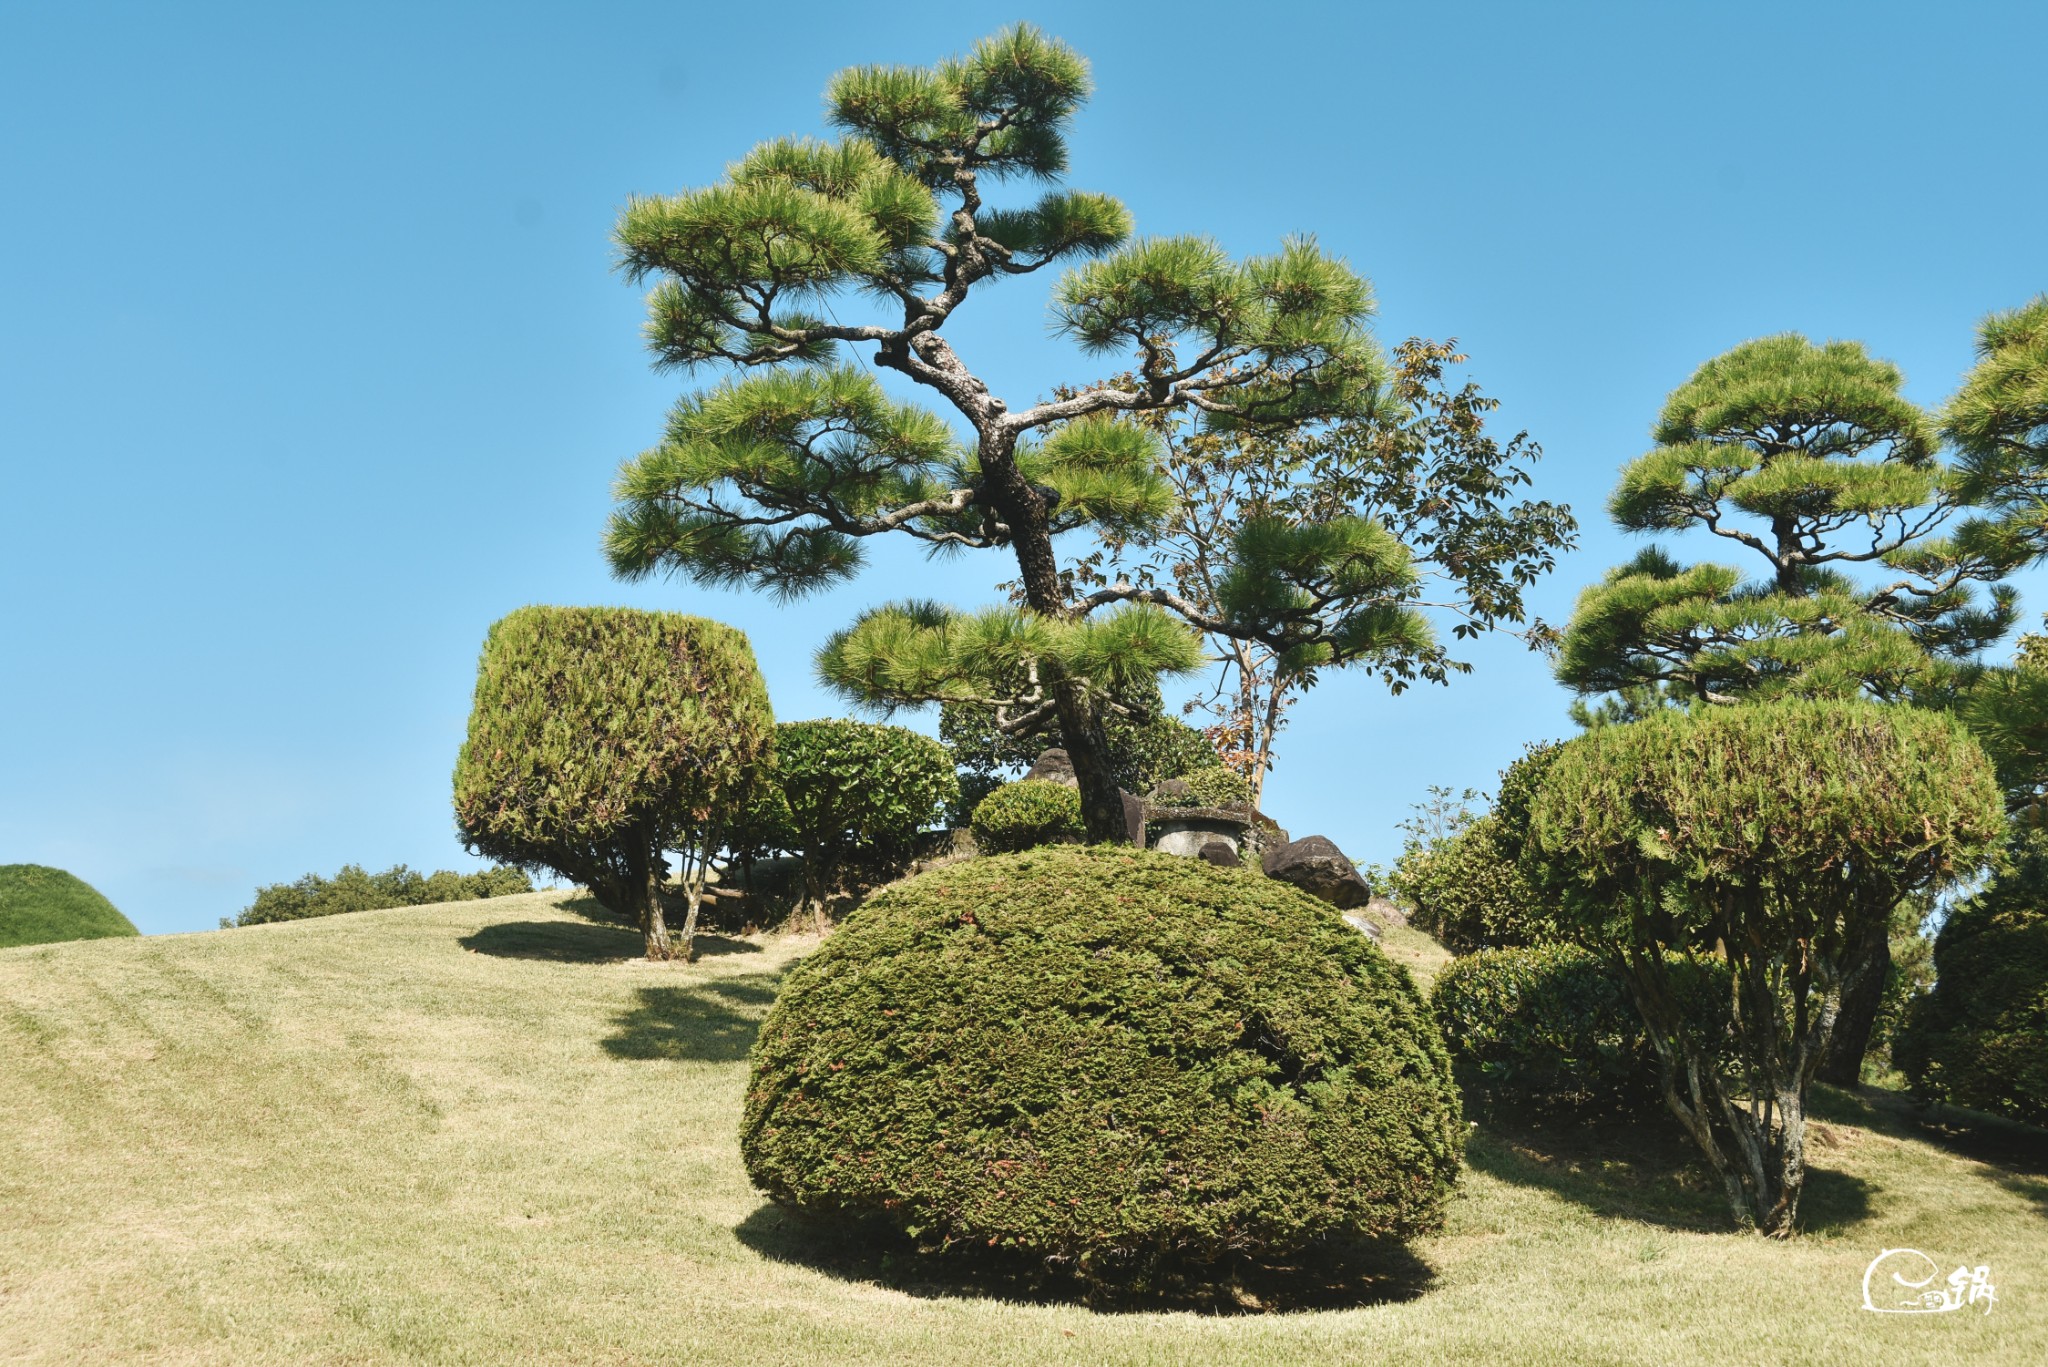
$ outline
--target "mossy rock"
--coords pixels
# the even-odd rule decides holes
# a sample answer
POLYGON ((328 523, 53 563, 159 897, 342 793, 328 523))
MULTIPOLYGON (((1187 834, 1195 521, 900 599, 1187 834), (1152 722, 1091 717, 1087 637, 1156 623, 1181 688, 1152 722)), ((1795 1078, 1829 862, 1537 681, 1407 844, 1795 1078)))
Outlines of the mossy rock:
POLYGON ((139 935, 138 929, 98 891, 65 870, 32 864, 0 865, 0 948, 58 942, 139 935))
POLYGON ((878 894, 793 971, 757 1042, 741 1138, 748 1173, 779 1204, 819 1216, 888 1221, 930 1250, 1001 1248, 1036 1256, 1089 1278, 1115 1282, 1234 1254, 1278 1255, 1330 1237, 1411 1237, 1437 1228, 1461 1159, 1463 1124, 1444 1043, 1409 975, 1319 901, 1252 871, 1120 847, 1048 847, 940 868, 878 894))

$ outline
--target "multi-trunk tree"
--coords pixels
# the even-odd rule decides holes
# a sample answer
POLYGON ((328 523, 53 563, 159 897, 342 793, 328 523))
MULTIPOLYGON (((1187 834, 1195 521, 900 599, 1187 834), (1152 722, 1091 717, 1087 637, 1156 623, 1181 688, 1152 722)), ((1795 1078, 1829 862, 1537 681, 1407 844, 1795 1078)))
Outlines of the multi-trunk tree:
POLYGON ((1133 239, 1129 213, 1108 195, 1054 189, 1030 204, 997 206, 984 197, 1005 181, 1057 182, 1067 168, 1066 128, 1090 89, 1086 63, 1069 48, 1021 24, 931 68, 859 67, 838 74, 826 94, 837 141, 781 140, 760 145, 711 188, 631 201, 616 230, 623 267, 634 280, 653 281, 648 339, 661 365, 729 365, 738 376, 677 406, 662 443, 624 467, 606 547, 615 571, 630 578, 661 572, 796 595, 855 575, 866 537, 893 534, 923 540, 935 553, 996 549, 1014 559, 1023 606, 966 615, 920 603, 876 609, 832 641, 819 660, 825 679, 870 705, 979 701, 1018 717, 1050 710, 1074 764, 1090 839, 1117 840, 1126 826, 1103 735, 1103 701, 1121 689, 1200 664, 1199 632, 1318 652, 1327 666, 1426 650, 1429 627, 1407 601, 1418 574, 1401 539, 1371 518, 1339 515, 1306 527, 1264 522, 1245 528, 1211 610, 1167 590, 1121 581, 1081 592, 1063 572, 1054 539, 1067 531, 1133 532, 1159 523, 1174 503, 1150 417, 1193 411, 1211 429, 1280 432, 1384 404, 1388 367, 1366 328, 1374 304, 1366 282, 1306 237, 1242 261, 1200 236, 1133 239), (996 395, 947 336, 960 311, 997 284, 1062 266, 1051 309, 1055 328, 1094 356, 1120 355, 1128 376, 1026 404, 996 395), (891 398, 846 350, 940 399, 951 417, 891 398))
POLYGON ((1914 708, 1828 701, 1787 700, 1686 713, 1671 709, 1633 725, 1598 727, 1559 750, 1531 803, 1528 866, 1555 901, 1562 929, 1622 966, 1659 1058, 1663 1098, 1720 1175, 1736 1217, 1768 1235, 1791 1236, 1805 1177, 1804 1118, 1811 1082, 1819 1075, 1847 996, 1885 971, 1875 952, 1893 908, 1973 870, 2004 833, 1993 767, 1956 720, 1914 708), (1689 1014, 1680 974, 1723 965, 1730 976, 1729 1035, 1718 1039, 1698 1030, 1689 1014))

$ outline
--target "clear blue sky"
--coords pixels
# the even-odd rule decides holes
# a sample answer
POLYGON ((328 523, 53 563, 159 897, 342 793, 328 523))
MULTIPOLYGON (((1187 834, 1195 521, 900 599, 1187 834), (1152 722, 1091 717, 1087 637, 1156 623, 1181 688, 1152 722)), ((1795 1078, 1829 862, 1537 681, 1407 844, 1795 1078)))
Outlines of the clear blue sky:
MULTIPOLYGON (((108 5, 0 0, 0 859, 61 865, 99 886, 148 933, 207 928, 265 883, 351 862, 468 868, 449 818, 448 782, 485 626, 522 603, 627 603, 712 614, 750 632, 783 719, 841 712, 810 680, 810 651, 863 605, 916 590, 987 602, 1004 566, 969 557, 931 573, 915 554, 883 553, 855 586, 792 607, 680 585, 612 583, 597 551, 615 465, 653 440, 685 378, 652 375, 638 343, 638 297, 609 270, 608 230, 626 195, 702 184, 764 136, 819 131, 822 85, 844 64, 929 61, 1022 16, 1069 40, 1094 62, 1099 93, 1077 126, 1072 183, 1124 196, 1144 233, 1210 232, 1241 253, 1311 230, 1376 283, 1385 339, 1456 335, 1510 432, 1526 426, 1546 447, 1538 489, 1581 510, 1585 547, 1535 594, 1546 618, 1634 545, 1605 524, 1603 498, 1669 389, 1726 346, 1776 330, 1859 339, 1905 368, 1914 399, 1938 402, 1968 365, 1975 320, 2048 288, 2048 8, 2037 4, 1313 5, 108 5)), ((1333 677, 1296 711, 1268 805, 1295 834, 1323 831, 1362 859, 1396 852, 1394 825, 1430 783, 1484 787, 1523 742, 1571 730, 1543 661, 1504 641, 1474 649, 1475 676, 1392 699, 1370 679, 1333 677)), ((963 315, 959 345, 1001 391, 1026 399, 1094 370, 1045 330, 1043 284, 1027 280, 963 315)), ((2037 573, 2022 584, 2030 614, 2048 605, 2037 573)))

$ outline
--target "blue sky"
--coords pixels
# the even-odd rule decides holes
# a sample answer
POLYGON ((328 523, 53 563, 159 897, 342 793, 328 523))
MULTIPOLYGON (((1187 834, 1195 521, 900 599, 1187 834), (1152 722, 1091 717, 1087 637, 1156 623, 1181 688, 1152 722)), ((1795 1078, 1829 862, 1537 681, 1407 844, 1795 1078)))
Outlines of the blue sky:
MULTIPOLYGON (((1526 427, 1546 448, 1537 489, 1580 510, 1585 544, 1534 595, 1543 616, 1561 621, 1576 590, 1634 549, 1600 511, 1617 466, 1639 452, 1663 395, 1719 350, 1771 331, 1858 339, 1905 369, 1912 398, 1938 403, 1969 365, 1975 320, 2048 288, 2048 8, 2036 5, 918 5, 41 5, 0 7, 0 861, 59 864, 98 885, 147 932, 203 929, 247 903, 254 886, 344 863, 471 868, 453 835, 447 788, 485 626, 522 603, 626 603, 709 614, 750 632, 783 719, 843 712, 811 683, 810 651, 863 605, 917 591, 982 603, 1005 566, 984 556, 930 568, 914 552, 882 548, 854 585, 802 603, 609 579, 597 549, 616 463, 650 443, 687 377, 653 375, 638 343, 639 298, 610 271, 609 229, 626 196, 705 183, 762 137, 820 131, 821 88, 841 65, 929 61, 1020 17, 1042 24, 1093 60, 1099 90, 1074 135, 1072 184, 1123 196, 1143 233, 1209 232, 1240 254, 1309 230, 1375 282, 1384 338, 1458 336, 1507 433, 1526 427)), ((1430 783, 1483 787, 1523 743, 1572 729, 1542 660, 1500 640, 1471 650, 1475 675, 1393 699, 1370 678, 1333 676, 1296 710, 1268 807, 1298 835, 1320 830, 1363 859, 1393 855, 1396 823, 1430 783)), ((1046 331, 1042 282, 1023 281, 973 305, 955 342, 999 392, 1027 399, 1096 368, 1046 331)), ((2030 616, 2048 606, 2039 572, 2020 581, 2030 616)))

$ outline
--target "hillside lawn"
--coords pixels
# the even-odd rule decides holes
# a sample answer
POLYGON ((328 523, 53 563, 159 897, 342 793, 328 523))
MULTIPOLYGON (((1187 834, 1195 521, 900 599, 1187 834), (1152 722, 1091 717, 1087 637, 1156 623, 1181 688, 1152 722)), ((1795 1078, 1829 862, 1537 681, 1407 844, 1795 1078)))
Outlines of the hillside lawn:
MULTIPOLYGON (((0 1361, 203 1363, 1614 1363, 2038 1364, 2048 1359, 2048 1177, 2025 1135, 1939 1137, 1917 1128, 1898 1097, 1822 1098, 1803 1238, 1787 1246, 1728 1231, 1717 1189, 1653 1126, 1593 1136, 1478 1130, 1446 1233, 1415 1246, 1415 1259, 1302 1283, 1274 1314, 1092 1308, 995 1294, 915 1260, 818 1237, 768 1206, 748 1185, 735 1144, 750 1041, 783 973, 814 939, 710 937, 696 966, 638 961, 638 936, 577 917, 562 894, 542 893, 199 934, 29 947, 0 952, 0 1361), (1889 1246, 1991 1267, 1999 1298, 1992 1314, 1874 1315, 1860 1309, 1862 1269, 1889 1246)), ((1443 957, 1428 937, 1402 927, 1388 949, 1424 975, 1443 957)))

